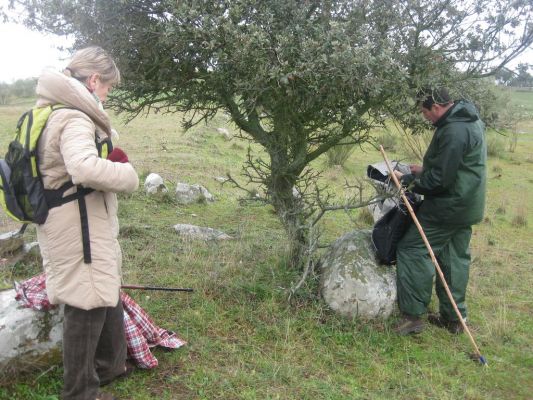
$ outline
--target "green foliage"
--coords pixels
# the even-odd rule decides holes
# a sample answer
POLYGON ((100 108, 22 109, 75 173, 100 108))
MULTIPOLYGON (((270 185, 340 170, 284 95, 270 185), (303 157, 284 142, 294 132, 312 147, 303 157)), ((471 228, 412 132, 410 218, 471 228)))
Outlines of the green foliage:
POLYGON ((513 226, 518 227, 526 227, 528 223, 527 211, 525 208, 521 207, 516 210, 516 213, 511 222, 513 226))
POLYGON ((34 78, 30 78, 28 79, 20 79, 11 84, 0 82, 0 105, 5 105, 9 103, 12 99, 17 98, 24 98, 33 97, 35 93, 35 89, 37 80, 34 78))
POLYGON ((487 135, 487 152, 488 156, 495 157, 502 157, 504 153, 505 147, 505 139, 499 134, 495 132, 488 132, 487 135))
POLYGON ((358 214, 358 221, 361 225, 370 229, 374 224, 374 220, 372 214, 366 206, 365 208, 361 209, 358 214))
POLYGON ((502 120, 507 110, 510 106, 510 97, 509 92, 495 85, 492 78, 478 80, 475 85, 467 85, 461 89, 461 92, 456 94, 453 98, 465 98, 475 104, 480 114, 482 121, 489 127, 498 129, 502 129, 502 120))
POLYGON ((395 152, 397 150, 398 136, 394 134, 389 130, 383 130, 379 135, 377 138, 377 143, 380 145, 387 151, 395 152))
POLYGON ((506 68, 499 71, 495 76, 498 81, 502 84, 506 86, 513 87, 533 87, 533 76, 528 72, 531 68, 530 64, 520 63, 514 72, 506 68))
POLYGON ((344 166, 346 162, 350 156, 354 151, 356 146, 349 137, 348 139, 342 139, 337 145, 332 147, 326 152, 327 160, 327 166, 331 167, 334 166, 344 166))
POLYGON ((10 97, 10 94, 9 85, 2 82, 0 82, 0 105, 4 105, 7 104, 10 97))
POLYGON ((428 147, 432 137, 432 132, 428 130, 424 130, 414 134, 408 131, 402 131, 401 146, 401 153, 405 155, 406 159, 412 163, 421 165, 422 163, 424 154, 428 147))
POLYGON ((413 104, 412 99, 420 87, 433 84, 461 87, 472 79, 488 75, 499 67, 497 55, 518 54, 533 41, 530 25, 522 25, 531 18, 533 4, 524 0, 477 0, 472 2, 421 0, 412 2, 383 0, 371 1, 330 0, 322 2, 291 0, 198 0, 170 1, 20 0, 28 12, 26 24, 61 34, 72 33, 76 38, 76 48, 98 42, 116 57, 123 74, 124 84, 113 100, 116 108, 134 115, 151 109, 190 112, 185 120, 186 128, 214 117, 219 110, 225 111, 243 134, 261 146, 262 152, 250 153, 245 165, 245 180, 260 185, 266 201, 272 204, 295 245, 295 261, 305 252, 300 248, 308 239, 308 218, 315 217, 324 201, 317 201, 316 174, 309 168, 312 161, 346 138, 360 144, 369 140, 369 128, 383 123, 383 112, 403 119, 413 104), (291 193, 296 186, 304 196, 296 200, 291 193))
POLYGON ((533 91, 523 91, 519 89, 510 89, 510 101, 513 105, 521 107, 530 115, 533 115, 533 91))

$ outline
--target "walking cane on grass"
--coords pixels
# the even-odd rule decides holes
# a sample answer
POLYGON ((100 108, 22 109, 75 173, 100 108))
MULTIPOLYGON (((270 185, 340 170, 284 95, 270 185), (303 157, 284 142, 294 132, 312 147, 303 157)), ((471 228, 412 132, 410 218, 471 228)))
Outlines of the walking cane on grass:
POLYGON ((391 178, 400 192, 401 197, 409 212, 426 246, 446 293, 463 328, 467 334, 475 351, 473 358, 478 360, 483 366, 488 366, 486 359, 482 356, 478 347, 456 304, 439 264, 426 236, 408 200, 405 195, 401 185, 397 178, 382 146, 380 146, 380 151, 386 163, 391 178))

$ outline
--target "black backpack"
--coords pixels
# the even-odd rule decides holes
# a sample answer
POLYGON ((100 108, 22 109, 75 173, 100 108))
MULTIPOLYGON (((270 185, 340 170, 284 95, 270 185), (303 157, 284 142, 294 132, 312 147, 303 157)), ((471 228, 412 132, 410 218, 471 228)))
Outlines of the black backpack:
MULTIPOLYGON (((371 236, 371 241, 374 246, 377 258, 382 264, 391 265, 396 263, 396 254, 397 246, 400 240, 406 232, 412 222, 412 218, 405 204, 400 200, 398 204, 383 215, 374 225, 371 236)), ((414 211, 418 209, 422 202, 417 196, 410 192, 406 192, 405 195, 414 211)))
MULTIPOLYGON (((10 143, 4 159, 0 159, 0 203, 7 215, 15 221, 24 223, 20 231, 22 234, 29 223, 43 224, 46 220, 50 209, 74 200, 78 200, 80 209, 84 254, 85 263, 91 263, 90 246, 87 216, 84 197, 94 189, 78 186, 75 193, 64 197, 64 193, 75 185, 70 180, 57 190, 45 190, 38 166, 38 142, 51 113, 56 110, 73 107, 57 104, 43 107, 34 107, 23 114, 17 123, 14 140, 10 143)), ((95 139, 99 156, 105 159, 112 150, 112 142, 108 139, 101 142, 95 139)))

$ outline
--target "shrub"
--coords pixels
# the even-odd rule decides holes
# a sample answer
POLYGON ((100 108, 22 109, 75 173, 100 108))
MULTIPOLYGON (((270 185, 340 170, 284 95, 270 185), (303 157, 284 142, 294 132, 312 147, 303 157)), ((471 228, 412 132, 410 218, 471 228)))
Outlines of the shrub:
POLYGON ((505 147, 505 142, 501 137, 493 135, 487 135, 487 152, 488 156, 495 157, 501 157, 504 151, 505 147))
POLYGON ((495 213, 499 215, 505 215, 506 213, 506 209, 504 205, 499 206, 496 210, 495 213))
POLYGON ((515 227, 519 228, 528 226, 527 225, 527 214, 526 209, 521 207, 522 208, 518 208, 516 213, 511 222, 511 224, 515 227))
POLYGON ((431 140, 434 132, 427 130, 415 134, 413 134, 406 131, 403 132, 402 141, 402 153, 404 153, 408 160, 417 160, 420 164, 431 140))
POLYGON ((343 166, 346 162, 355 149, 355 144, 351 143, 352 144, 346 144, 352 139, 347 138, 340 141, 337 145, 332 147, 326 152, 327 160, 327 166, 330 167, 337 165, 343 166))
POLYGON ((384 150, 395 152, 396 150, 397 143, 398 139, 398 137, 391 132, 387 130, 388 131, 383 131, 377 139, 378 143, 379 144, 383 146, 384 150))
POLYGON ((361 225, 366 226, 372 226, 374 225, 374 221, 373 216, 368 207, 365 207, 360 209, 359 214, 358 212, 357 220, 361 225))

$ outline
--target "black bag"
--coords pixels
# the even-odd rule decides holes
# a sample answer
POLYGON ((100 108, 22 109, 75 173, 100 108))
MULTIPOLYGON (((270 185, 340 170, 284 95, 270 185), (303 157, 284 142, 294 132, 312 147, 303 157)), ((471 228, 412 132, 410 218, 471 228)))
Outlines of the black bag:
MULTIPOLYGON (((373 180, 384 183, 389 183, 390 180, 388 168, 386 162, 381 162, 373 164, 367 166, 367 177, 373 180)), ((393 160, 391 163, 392 170, 397 170, 405 174, 409 174, 410 170, 409 165, 398 162, 393 160)))
MULTIPOLYGON (((376 252, 376 256, 382 264, 390 265, 396 263, 396 251, 398 243, 406 232, 412 222, 412 219, 406 205, 400 200, 400 204, 390 210, 375 223, 372 231, 371 240, 376 252)), ((415 213, 421 203, 413 193, 405 192, 406 195, 415 213)))

